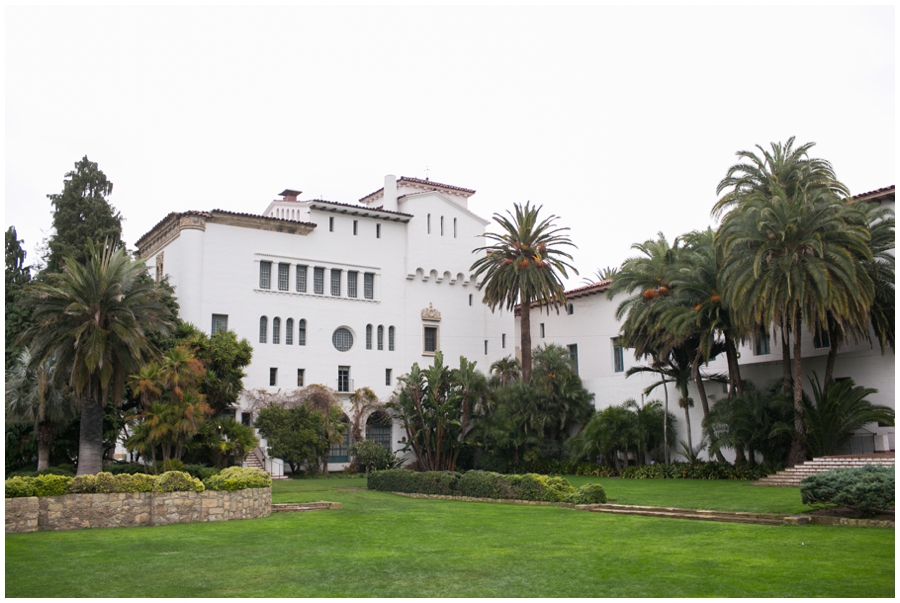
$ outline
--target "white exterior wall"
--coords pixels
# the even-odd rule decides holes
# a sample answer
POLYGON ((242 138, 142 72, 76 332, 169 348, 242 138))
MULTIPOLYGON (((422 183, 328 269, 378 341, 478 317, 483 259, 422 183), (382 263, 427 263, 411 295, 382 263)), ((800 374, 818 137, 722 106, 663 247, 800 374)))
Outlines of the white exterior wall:
MULTIPOLYGON (((487 374, 491 363, 512 351, 501 349, 501 333, 506 333, 508 342, 514 328, 511 314, 486 310, 468 270, 475 258, 471 250, 483 244, 484 221, 437 191, 407 196, 399 202, 399 212, 413 215, 409 222, 395 221, 397 216, 376 217, 335 213, 352 209, 335 203, 333 212, 310 206, 309 202, 272 202, 264 215, 315 223, 317 228, 305 235, 206 221, 205 230, 184 230, 162 247, 164 269, 176 291, 182 317, 207 333, 211 330, 213 314, 228 315, 228 328, 252 344, 253 358, 244 381, 245 389, 286 390, 297 388, 297 369, 305 369, 304 385, 321 384, 337 390, 338 366, 350 366, 351 391, 367 385, 386 403, 394 391, 398 377, 407 373, 414 362, 430 366, 434 356, 424 353, 422 310, 430 307, 440 312, 440 322, 426 322, 439 328, 439 347, 448 366, 457 367, 460 354, 477 363, 477 368, 487 374), (347 327, 353 335, 353 347, 342 353, 332 345, 332 335, 338 327, 347 327), (271 289, 259 288, 260 261, 272 261, 271 289), (308 265, 306 294, 296 292, 296 265, 308 265), (278 291, 278 263, 290 263, 288 291, 278 291), (314 294, 314 267, 325 267, 324 294, 314 294), (347 271, 358 270, 357 298, 347 297, 347 271), (331 296, 331 268, 341 269, 341 297, 331 296), (364 299, 365 272, 375 273, 374 300, 364 299), (300 319, 307 320, 306 346, 298 346, 297 331, 300 319), (259 343, 259 317, 267 316, 267 343, 259 343), (273 318, 281 318, 280 344, 272 343, 273 318), (293 318, 293 345, 285 345, 286 319, 293 318), (377 350, 377 326, 384 327, 384 350, 377 350), (366 349, 366 324, 373 325, 372 350, 366 349), (389 326, 395 327, 395 350, 389 351, 389 326), (269 386, 270 368, 277 368, 277 386, 269 386), (427 214, 432 213, 431 235, 426 228, 427 214), (391 384, 387 386, 385 369, 392 369, 391 384), (440 216, 444 216, 444 236, 440 235, 440 216), (457 236, 453 237, 453 218, 457 219, 457 236), (329 231, 329 217, 334 219, 334 231, 329 231), (353 234, 353 220, 357 220, 357 235, 353 234), (376 238, 376 224, 380 224, 380 238, 376 238), (483 341, 489 341, 486 355, 483 341)), ((401 449, 402 428, 395 423, 392 435, 395 450, 401 449)), ((153 268, 159 251, 147 260, 153 268)), ((340 470, 345 464, 331 464, 331 470, 340 470)), ((348 394, 340 395, 349 410, 348 394)))

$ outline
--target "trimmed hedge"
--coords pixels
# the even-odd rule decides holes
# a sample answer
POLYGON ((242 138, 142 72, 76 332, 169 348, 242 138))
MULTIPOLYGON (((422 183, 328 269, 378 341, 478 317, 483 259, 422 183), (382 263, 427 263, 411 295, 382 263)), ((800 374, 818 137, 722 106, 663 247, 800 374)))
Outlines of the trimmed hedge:
POLYGON ((243 468, 235 466, 224 469, 218 473, 207 478, 203 483, 207 489, 217 491, 231 491, 250 488, 258 488, 271 487, 272 481, 268 472, 254 468, 243 468))
POLYGON ((621 477, 628 479, 693 479, 710 480, 719 479, 742 480, 757 480, 777 471, 773 468, 759 465, 753 467, 747 466, 734 466, 727 462, 723 463, 710 461, 693 463, 683 462, 677 462, 667 465, 659 463, 652 465, 631 466, 622 470, 621 477))
POLYGON ((589 483, 582 486, 570 496, 569 501, 575 504, 605 504, 608 500, 604 489, 602 485, 593 483, 589 483))
POLYGON ((895 500, 895 475, 893 467, 867 465, 861 468, 851 468, 837 469, 806 477, 801 481, 800 490, 802 503, 809 505, 821 505, 832 504, 858 510, 865 514, 871 515, 879 511, 888 510, 895 500))
POLYGON ((507 475, 483 471, 470 471, 463 474, 452 472, 416 472, 404 469, 379 471, 368 474, 367 489, 379 491, 443 495, 467 497, 555 502, 569 502, 576 491, 565 478, 535 474, 507 475))
MULTIPOLYGON (((171 471, 158 476, 141 473, 122 473, 115 475, 109 472, 73 477, 47 474, 35 477, 25 476, 16 476, 6 480, 5 484, 6 498, 37 496, 52 496, 73 493, 93 494, 98 493, 109 493, 166 492, 187 491, 202 492, 208 487, 200 480, 185 472, 171 471)), ((271 486, 271 480, 267 472, 255 469, 243 469, 239 467, 232 467, 208 478, 209 489, 230 491, 247 488, 259 488, 271 486)))

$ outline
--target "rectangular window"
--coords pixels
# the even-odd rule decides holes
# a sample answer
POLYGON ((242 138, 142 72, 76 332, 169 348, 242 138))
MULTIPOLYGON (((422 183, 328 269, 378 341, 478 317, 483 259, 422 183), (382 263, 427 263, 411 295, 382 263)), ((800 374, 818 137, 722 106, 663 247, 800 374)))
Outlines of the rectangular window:
POLYGON ((577 375, 578 373, 578 353, 577 344, 571 344, 567 346, 572 362, 573 367, 577 375))
POLYGON ((341 296, 341 275, 342 271, 337 269, 331 269, 331 296, 341 296))
POLYGON ((501 346, 504 350, 506 346, 506 337, 505 333, 501 335, 501 346))
POLYGON ((545 325, 544 323, 540 323, 540 336, 541 338, 545 338, 545 325))
POLYGON ((276 386, 277 384, 277 368, 272 367, 274 368, 270 368, 270 372, 269 383, 270 386, 276 386))
POLYGON ((427 354, 434 354, 438 349, 438 328, 426 326, 424 329, 424 352, 427 354))
POLYGON ((374 299, 374 273, 364 273, 364 295, 365 299, 374 299))
POLYGON ((358 233, 358 220, 353 220, 353 234, 355 237, 358 233))
POLYGON ((320 295, 324 293, 324 268, 320 267, 314 267, 314 293, 320 295))
POLYGON ((440 218, 440 236, 444 236, 444 218, 442 215, 440 218))
POLYGON ((294 322, 292 318, 288 318, 285 323, 285 345, 293 345, 293 340, 294 322))
POLYGON ((381 236, 381 224, 376 224, 376 238, 380 238, 381 236))
POLYGON ((814 339, 814 347, 817 349, 830 348, 830 344, 829 335, 826 330, 820 330, 815 334, 814 339))
POLYGON ((297 387, 302 387, 304 386, 305 376, 305 369, 300 368, 298 369, 297 370, 297 387))
POLYGON ((306 323, 305 319, 301 319, 298 323, 298 345, 302 346, 306 346, 306 323))
POLYGON ((296 291, 305 293, 307 290, 307 266, 303 265, 296 265, 296 291))
POLYGON ((348 297, 353 298, 357 298, 357 285, 358 271, 348 271, 347 276, 347 291, 348 297))
POLYGON ((619 343, 619 339, 615 338, 613 341, 614 371, 614 372, 619 373, 624 372, 624 358, 623 347, 619 343))
POLYGON ((271 289, 271 272, 272 262, 268 261, 260 261, 259 287, 262 289, 271 289))
POLYGON ((333 444, 330 446, 328 460, 329 463, 339 463, 348 462, 349 458, 350 435, 348 430, 344 435, 341 444, 333 444))
POLYGON ((241 424, 248 427, 252 427, 252 412, 242 412, 241 417, 241 424))
POLYGON ((770 339, 769 335, 766 331, 761 329, 755 338, 754 355, 758 356, 770 354, 770 339))
POLYGON ((454 218, 453 221, 453 237, 456 238, 457 238, 457 218, 454 218))
POLYGON ((329 217, 329 231, 332 232, 334 231, 334 217, 329 217))
POLYGON ((338 370, 337 391, 340 392, 350 392, 350 366, 339 366, 338 370))
POLYGON ((283 291, 288 291, 289 287, 289 277, 290 265, 285 263, 278 263, 278 290, 283 291))
POLYGON ((228 315, 214 314, 212 316, 212 321, 211 334, 215 334, 223 331, 227 331, 228 327, 228 315))
POLYGON ((484 340, 484 354, 487 355, 488 355, 488 340, 484 340))
POLYGON ((392 373, 392 369, 389 368, 385 370, 385 385, 390 387, 391 383, 392 373))

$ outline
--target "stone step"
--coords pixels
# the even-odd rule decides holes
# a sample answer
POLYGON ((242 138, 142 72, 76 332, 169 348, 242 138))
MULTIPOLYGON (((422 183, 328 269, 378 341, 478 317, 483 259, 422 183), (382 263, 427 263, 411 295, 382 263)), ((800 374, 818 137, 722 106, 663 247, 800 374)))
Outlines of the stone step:
POLYGON ((340 503, 325 501, 317 502, 295 503, 277 503, 272 505, 272 512, 297 512, 308 511, 327 510, 342 509, 342 504, 340 503))
POLYGON ((717 511, 673 508, 667 507, 651 507, 605 504, 607 505, 588 505, 590 511, 604 513, 622 515, 631 515, 651 517, 695 520, 766 525, 782 525, 784 521, 784 516, 775 514, 717 511))

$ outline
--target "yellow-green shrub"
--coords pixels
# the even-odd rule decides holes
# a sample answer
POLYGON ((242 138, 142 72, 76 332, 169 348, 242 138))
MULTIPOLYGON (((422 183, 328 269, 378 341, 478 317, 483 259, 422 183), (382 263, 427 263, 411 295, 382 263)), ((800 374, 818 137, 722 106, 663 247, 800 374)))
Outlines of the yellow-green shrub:
POLYGON ((204 484, 199 480, 191 476, 188 473, 179 471, 169 471, 157 477, 157 483, 156 492, 188 491, 201 492, 205 490, 204 484))
POLYGON ((270 487, 272 482, 268 472, 259 469, 251 468, 243 468, 235 466, 224 469, 219 473, 208 478, 203 482, 207 489, 212 490, 217 490, 232 491, 241 489, 270 487))
POLYGON ((73 479, 67 490, 71 493, 111 493, 116 492, 116 476, 108 472, 102 472, 95 474, 88 474, 77 476, 73 479))

